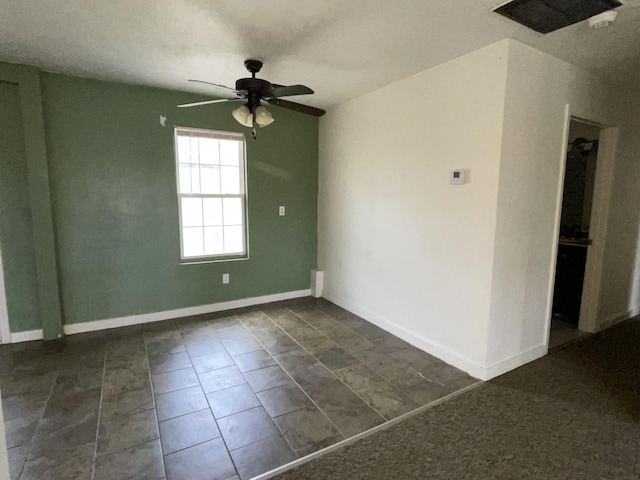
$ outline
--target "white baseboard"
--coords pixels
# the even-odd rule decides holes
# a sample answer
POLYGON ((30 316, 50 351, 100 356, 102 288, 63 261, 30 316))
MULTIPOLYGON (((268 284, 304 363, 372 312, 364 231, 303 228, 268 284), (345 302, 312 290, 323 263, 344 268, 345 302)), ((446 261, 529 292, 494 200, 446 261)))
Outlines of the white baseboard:
POLYGON ((332 302, 367 320, 381 328, 395 335, 403 340, 451 365, 464 371, 473 377, 486 381, 496 377, 525 364, 546 355, 548 350, 547 345, 542 345, 489 366, 480 365, 452 350, 395 324, 339 296, 332 294, 325 289, 322 296, 332 302))
POLYGON ((612 315, 608 316, 598 323, 597 331, 602 331, 624 321, 634 317, 640 314, 640 307, 635 307, 637 308, 632 309, 612 315))
POLYGON ((490 366, 484 368, 484 372, 482 380, 489 380, 508 372, 525 364, 538 359, 544 356, 548 353, 548 346, 543 344, 534 348, 498 362, 490 366))
POLYGON ((32 341, 41 340, 44 338, 42 329, 38 329, 40 330, 35 330, 19 332, 11 333, 11 343, 16 343, 32 341))
POLYGON ((418 348, 440 359, 449 364, 466 372, 473 377, 484 380, 485 368, 471 360, 462 356, 457 353, 422 336, 418 335, 383 318, 366 309, 354 304, 347 300, 326 290, 326 287, 323 292, 323 297, 332 302, 361 317, 418 348))
POLYGON ((262 304, 310 296, 311 289, 301 290, 248 298, 217 303, 165 311, 141 314, 108 319, 98 320, 81 323, 68 324, 64 325, 64 334, 70 335, 95 331, 115 328, 191 316, 228 310, 262 304))

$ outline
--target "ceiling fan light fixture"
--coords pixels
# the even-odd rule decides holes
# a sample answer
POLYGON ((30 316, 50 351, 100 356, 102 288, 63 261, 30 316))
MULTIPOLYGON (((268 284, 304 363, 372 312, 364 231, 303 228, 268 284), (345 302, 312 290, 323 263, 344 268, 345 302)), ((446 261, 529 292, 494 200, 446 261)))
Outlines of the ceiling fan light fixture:
POLYGON ((253 125, 253 120, 251 112, 247 105, 242 105, 232 111, 232 115, 236 121, 242 125, 251 128, 253 125))
POLYGON ((588 19, 588 25, 590 28, 597 29, 609 26, 609 25, 615 21, 618 12, 615 10, 609 10, 594 16, 588 19))
POLYGON ((262 106, 258 106, 255 110, 255 116, 256 122, 261 128, 269 125, 275 121, 272 115, 266 108, 262 106))

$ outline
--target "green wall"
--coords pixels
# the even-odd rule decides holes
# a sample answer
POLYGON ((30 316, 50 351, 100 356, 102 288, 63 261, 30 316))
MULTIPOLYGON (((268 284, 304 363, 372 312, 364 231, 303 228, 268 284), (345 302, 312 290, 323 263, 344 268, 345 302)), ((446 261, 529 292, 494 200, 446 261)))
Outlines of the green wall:
MULTIPOLYGON (((310 270, 316 267, 318 119, 270 106, 276 120, 274 124, 258 131, 257 141, 231 117, 231 110, 239 104, 233 103, 185 109, 176 108, 177 104, 202 99, 191 94, 41 73, 42 96, 60 295, 64 320, 66 324, 160 311, 309 288, 310 270), (250 259, 180 265, 178 214, 173 146, 173 125, 243 132, 247 137, 248 246, 250 259), (287 205, 287 216, 278 217, 278 205, 287 205), (222 273, 230 273, 230 285, 221 284, 222 273), (160 124, 159 115, 167 116, 166 128, 160 124)), ((12 325, 13 331, 34 329, 34 323, 20 321, 12 325)), ((14 282, 5 273, 7 285, 14 282)))
POLYGON ((19 88, 17 84, 0 81, 0 159, 0 251, 2 255, 4 275, 6 279, 5 290, 11 330, 29 330, 42 328, 38 296, 37 274, 35 262, 32 221, 27 174, 27 168, 20 101, 19 88))

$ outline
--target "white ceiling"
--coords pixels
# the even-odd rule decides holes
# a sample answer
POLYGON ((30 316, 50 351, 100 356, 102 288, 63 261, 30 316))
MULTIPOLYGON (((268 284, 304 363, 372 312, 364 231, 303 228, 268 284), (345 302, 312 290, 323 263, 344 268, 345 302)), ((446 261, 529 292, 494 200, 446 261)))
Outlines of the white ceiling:
POLYGON ((318 106, 329 107, 507 37, 514 38, 541 50, 600 74, 625 81, 640 82, 640 0, 628 0, 619 10, 618 20, 608 28, 592 31, 585 22, 542 36, 492 12, 502 0, 95 0, 2 0, 0 11, 0 60, 35 65, 50 71, 128 83, 215 94, 214 89, 188 83, 186 79, 195 78, 233 86, 236 79, 248 75, 243 65, 244 58, 261 58, 266 64, 259 76, 280 84, 304 83, 316 91, 316 95, 291 99, 318 106))

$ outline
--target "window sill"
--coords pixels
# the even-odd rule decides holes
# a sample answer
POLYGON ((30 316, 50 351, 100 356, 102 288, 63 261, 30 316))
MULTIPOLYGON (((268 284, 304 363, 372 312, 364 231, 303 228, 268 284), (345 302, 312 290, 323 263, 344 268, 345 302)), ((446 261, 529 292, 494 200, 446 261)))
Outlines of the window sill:
POLYGON ((182 266, 189 265, 198 265, 203 264, 218 263, 236 261, 241 261, 250 259, 248 256, 243 256, 241 257, 234 257, 212 258, 208 258, 188 260, 182 260, 177 264, 182 266))

